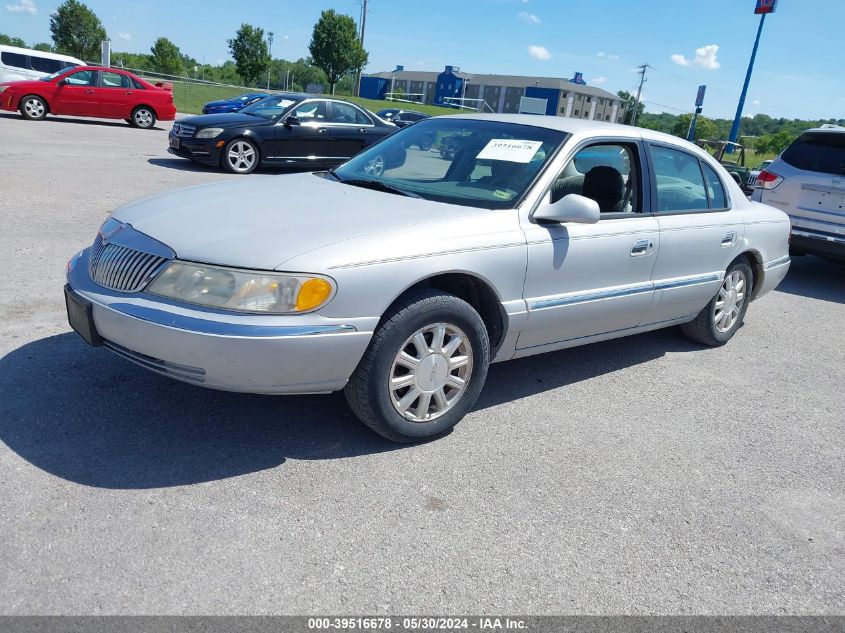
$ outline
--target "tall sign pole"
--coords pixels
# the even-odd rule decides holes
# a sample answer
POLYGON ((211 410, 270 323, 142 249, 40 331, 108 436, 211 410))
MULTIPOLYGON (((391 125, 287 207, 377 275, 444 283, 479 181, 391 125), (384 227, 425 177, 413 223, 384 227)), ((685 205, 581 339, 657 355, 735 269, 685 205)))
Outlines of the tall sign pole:
MULTIPOLYGON (((745 102, 761 37, 766 16, 771 13, 775 12, 778 0, 756 0, 755 14, 761 16, 757 33, 743 88, 741 93, 735 118, 728 141, 732 143, 737 142, 745 102)), ((733 145, 727 145, 727 153, 733 153, 733 145)))
POLYGON ((706 89, 706 85, 699 86, 696 100, 694 113, 691 117, 690 125, 688 131, 687 140, 690 142, 694 142, 696 130, 697 118, 703 109, 703 105, 706 89))

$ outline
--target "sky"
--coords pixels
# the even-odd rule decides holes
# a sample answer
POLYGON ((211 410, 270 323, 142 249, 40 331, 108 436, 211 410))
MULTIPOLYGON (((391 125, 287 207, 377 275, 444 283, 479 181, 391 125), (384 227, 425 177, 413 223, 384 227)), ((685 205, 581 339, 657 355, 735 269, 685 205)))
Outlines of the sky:
MULTIPOLYGON (((370 61, 364 72, 391 70, 399 63, 409 70, 441 71, 446 64, 459 66, 463 72, 571 78, 578 70, 589 84, 609 90, 635 92, 639 78, 635 66, 650 64, 642 94, 648 111, 678 113, 692 111, 698 84, 708 85, 704 116, 733 119, 760 18, 754 15, 754 0, 369 0, 365 39, 370 61)), ((289 59, 307 57, 311 31, 322 10, 331 8, 360 20, 361 0, 141 0, 83 0, 103 21, 115 50, 147 53, 157 36, 169 37, 186 53, 205 63, 218 64, 229 57, 226 43, 243 21, 274 32, 273 56, 289 59)), ((811 119, 845 117, 845 40, 841 35, 845 17, 845 0, 780 0, 775 14, 767 17, 744 114, 765 113, 775 117, 811 119)), ((49 17, 61 0, 0 0, 0 31, 32 43, 50 40, 49 17)))

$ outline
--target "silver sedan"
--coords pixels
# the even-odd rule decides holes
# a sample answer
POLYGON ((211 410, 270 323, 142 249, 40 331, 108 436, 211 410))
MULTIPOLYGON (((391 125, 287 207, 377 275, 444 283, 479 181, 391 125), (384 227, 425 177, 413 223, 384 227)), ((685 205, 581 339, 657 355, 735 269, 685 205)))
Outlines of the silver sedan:
POLYGON ((332 172, 267 177, 195 187, 150 198, 120 208, 104 223, 92 245, 69 260, 65 293, 70 325, 92 345, 100 345, 154 372, 208 388, 270 394, 324 393, 343 390, 354 413, 373 430, 397 442, 417 441, 447 432, 475 405, 491 363, 678 325, 688 337, 706 346, 723 345, 738 331, 751 301, 774 289, 788 272, 789 219, 780 210, 749 201, 723 168, 703 151, 674 137, 632 127, 545 116, 464 115, 427 119, 389 136, 332 172))

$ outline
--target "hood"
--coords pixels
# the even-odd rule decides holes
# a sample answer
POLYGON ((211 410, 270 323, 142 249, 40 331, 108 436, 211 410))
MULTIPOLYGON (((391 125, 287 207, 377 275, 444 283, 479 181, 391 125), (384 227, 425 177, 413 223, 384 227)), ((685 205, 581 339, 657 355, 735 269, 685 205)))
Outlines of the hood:
POLYGON ((390 230, 473 215, 482 210, 411 198, 355 187, 307 173, 300 174, 252 177, 183 189, 136 201, 115 211, 113 217, 162 242, 174 250, 179 259, 247 268, 270 270, 299 255, 336 243, 390 230))
POLYGON ((187 117, 179 120, 179 122, 199 128, 212 126, 233 127, 239 127, 244 126, 253 127, 265 125, 274 125, 273 121, 259 117, 240 113, 220 113, 216 114, 211 114, 187 117))

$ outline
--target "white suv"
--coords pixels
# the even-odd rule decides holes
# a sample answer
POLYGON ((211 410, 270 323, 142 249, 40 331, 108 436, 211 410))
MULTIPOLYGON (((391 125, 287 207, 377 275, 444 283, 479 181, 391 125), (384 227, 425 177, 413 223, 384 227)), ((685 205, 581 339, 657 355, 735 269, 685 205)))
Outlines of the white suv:
POLYGON ((791 252, 795 254, 813 253, 827 258, 845 261, 845 126, 825 125, 805 132, 797 139, 757 177, 752 199, 779 208, 788 214, 792 223, 791 252))

